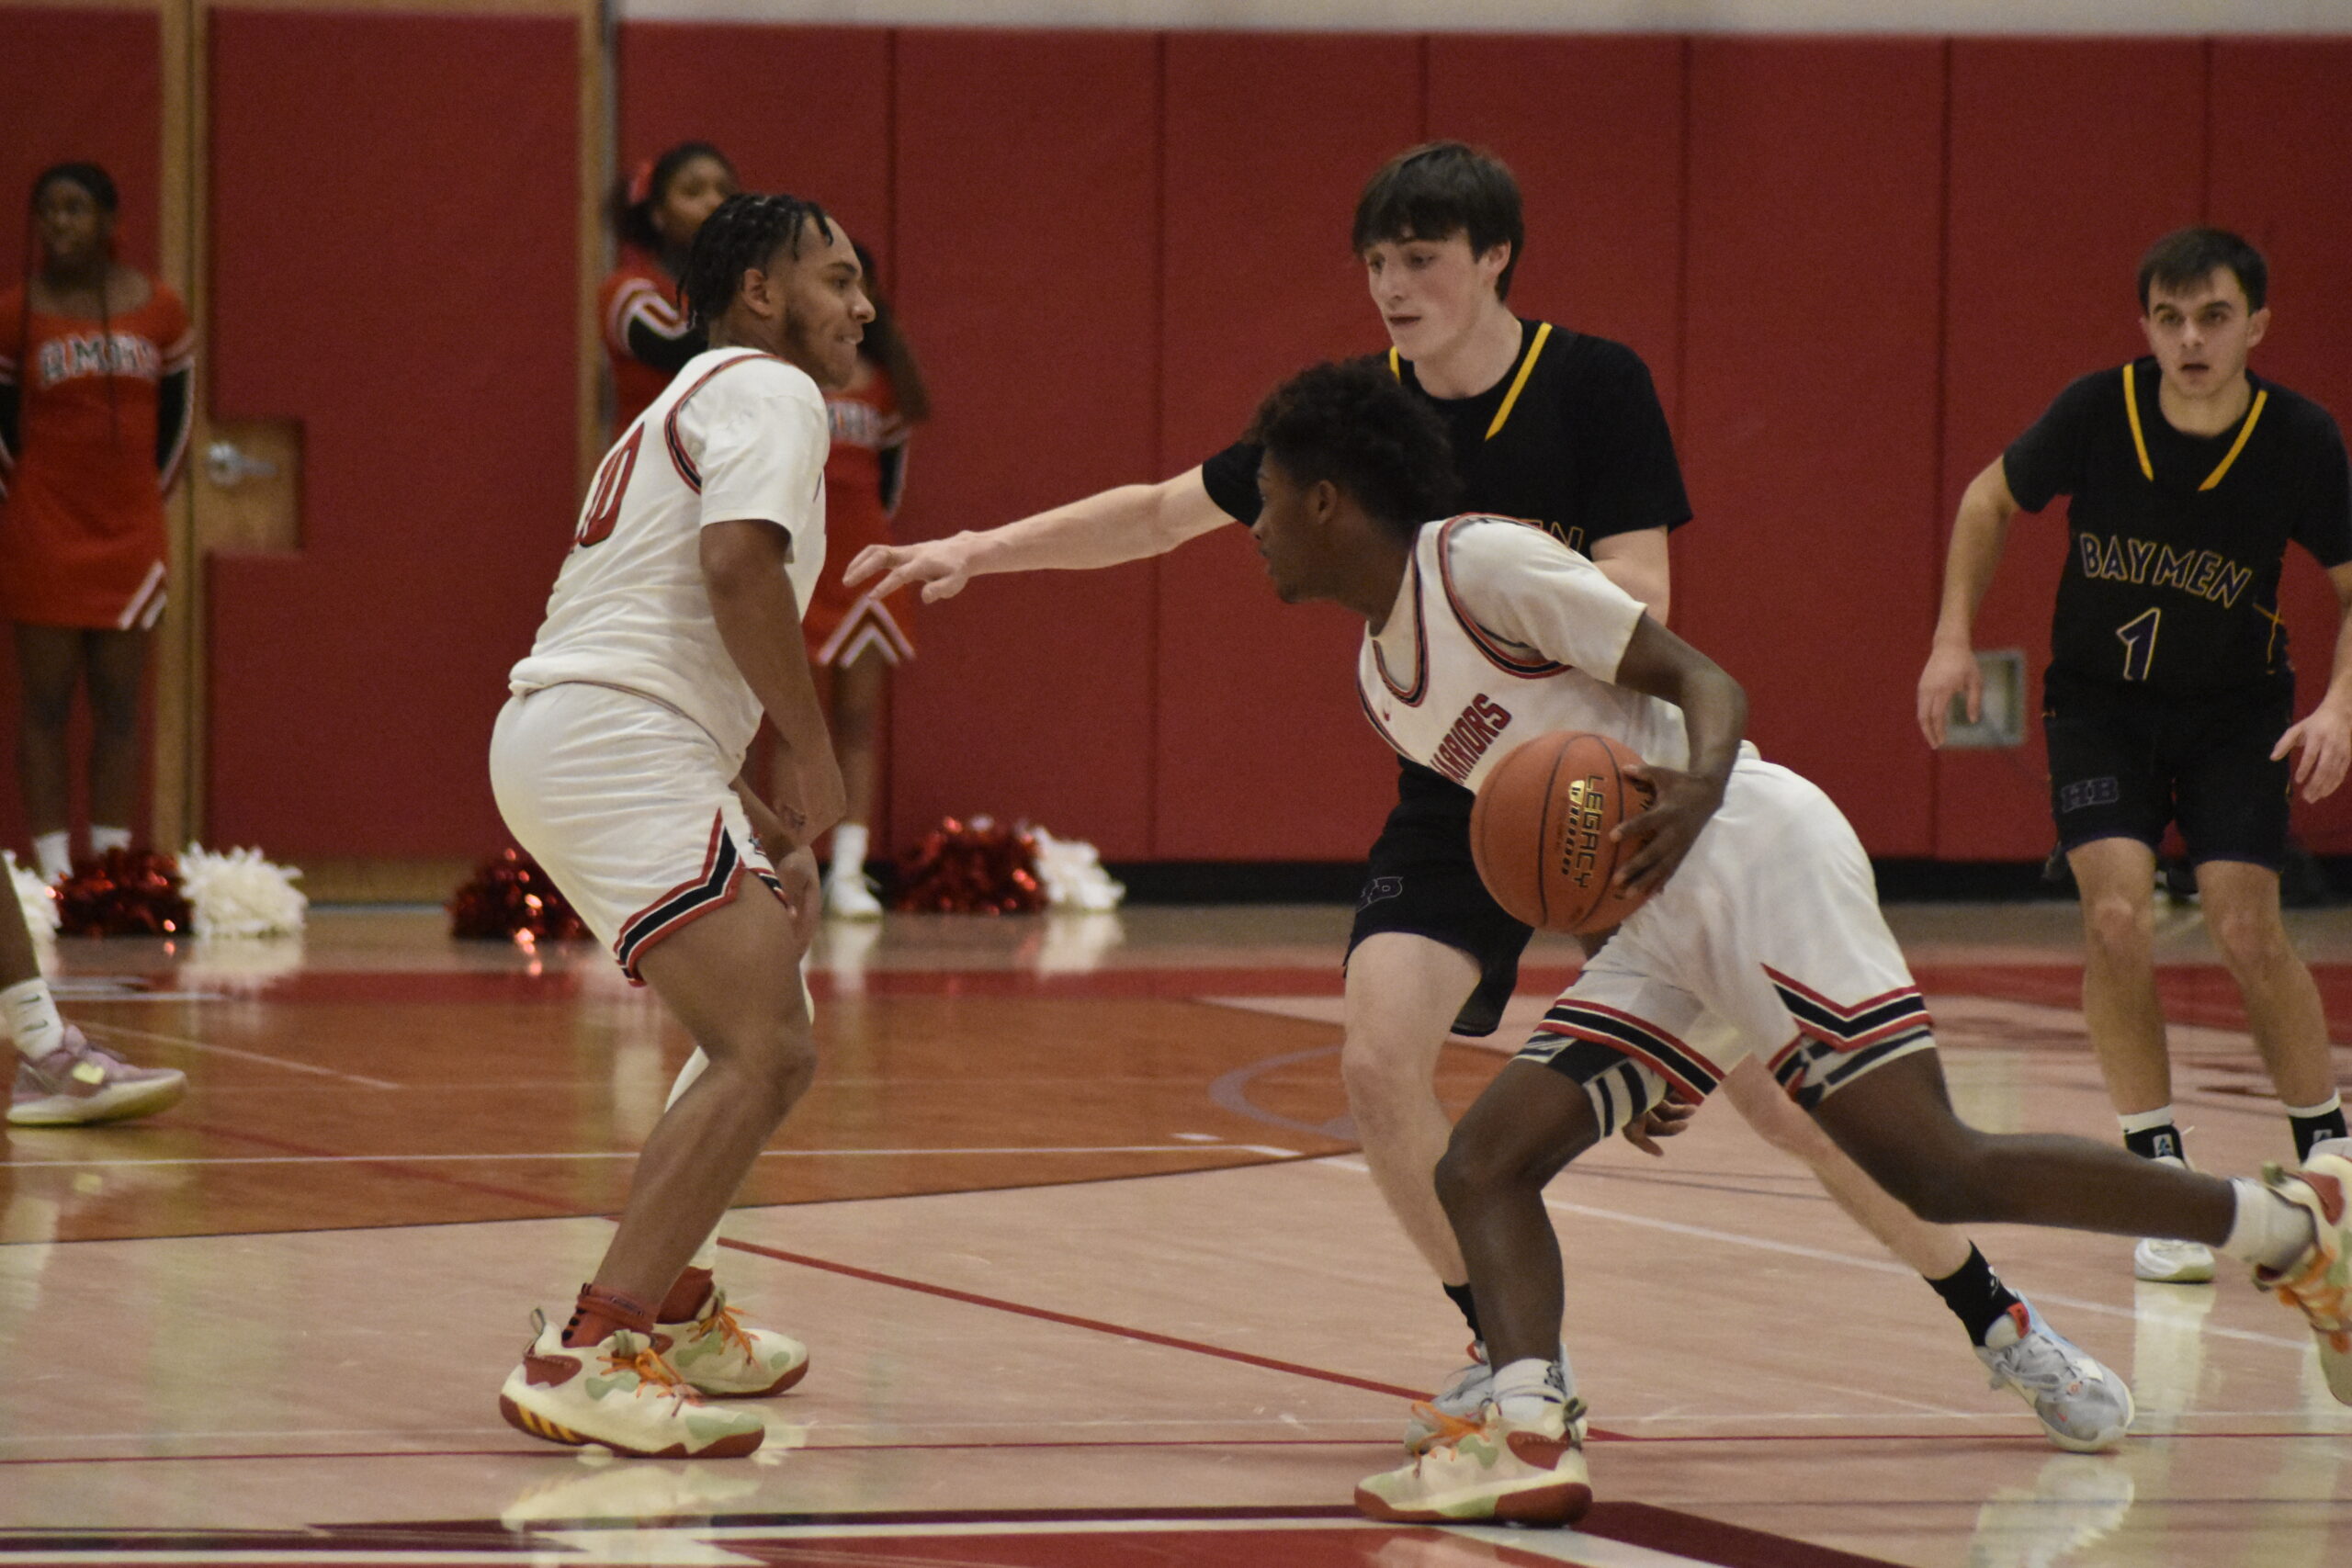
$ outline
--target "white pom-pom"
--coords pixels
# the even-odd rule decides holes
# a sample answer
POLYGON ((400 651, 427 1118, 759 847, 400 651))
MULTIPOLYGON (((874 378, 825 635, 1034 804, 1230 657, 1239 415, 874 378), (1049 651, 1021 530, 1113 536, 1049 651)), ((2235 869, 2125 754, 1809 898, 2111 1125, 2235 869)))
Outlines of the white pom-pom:
POLYGON ((297 933, 303 928, 308 898, 292 885, 300 871, 266 861, 257 849, 243 848, 219 854, 196 844, 178 858, 183 890, 192 907, 195 934, 200 938, 250 938, 297 933))
POLYGON ((1098 850, 1088 841, 1057 838, 1043 828, 1032 826, 1028 830, 1035 847, 1035 869, 1051 909, 1101 912, 1115 909, 1125 898, 1125 886, 1111 877, 1102 864, 1098 850))
POLYGON ((301 968, 305 953, 300 938, 274 937, 198 938, 190 943, 175 973, 178 987, 187 990, 215 990, 241 996, 259 994, 278 979, 301 968))

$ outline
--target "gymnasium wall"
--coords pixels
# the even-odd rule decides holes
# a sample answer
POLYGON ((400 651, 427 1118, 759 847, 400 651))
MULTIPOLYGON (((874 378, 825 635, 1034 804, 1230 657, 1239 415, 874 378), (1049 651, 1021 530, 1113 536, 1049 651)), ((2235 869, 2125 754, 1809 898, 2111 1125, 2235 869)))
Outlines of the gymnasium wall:
MULTIPOLYGON (((625 161, 695 134, 733 149, 751 178, 808 188, 881 241, 887 280, 935 384, 938 419, 918 437, 901 530, 912 537, 989 525, 1108 485, 1180 471, 1233 438, 1267 387, 1300 363, 1382 344, 1344 236, 1356 188, 1386 153, 1429 135, 1465 136, 1502 152, 1527 186, 1531 236, 1513 305, 1630 343, 1650 362, 1673 421, 1700 519, 1676 537, 1675 625, 1749 683, 1758 743, 1832 791, 1878 855, 2037 860, 2049 845, 2041 750, 1930 754, 1911 716, 1951 510, 1968 479, 2073 377, 2135 352, 2134 262, 2156 232, 2203 218, 2241 228, 2273 255, 2277 322, 2257 367, 2343 410, 2352 410, 2352 40, 1814 39, 870 31, 637 21, 621 27, 618 92, 625 161)), ((922 618, 922 656, 898 685, 889 821, 901 842, 947 812, 1029 816, 1126 859, 1350 859, 1363 851, 1390 795, 1389 766, 1354 711, 1348 619, 1329 607, 1281 608, 1238 528, 1108 574, 988 579, 922 618)), ((2020 521, 1979 642, 2025 648, 2038 674, 2064 531, 2055 514, 2020 521)), ((2309 702, 2324 677, 2334 617, 2323 578, 2298 556, 2289 596, 2309 702)), ((2298 811, 2301 830, 2322 852, 2352 852, 2352 800, 2298 811)))

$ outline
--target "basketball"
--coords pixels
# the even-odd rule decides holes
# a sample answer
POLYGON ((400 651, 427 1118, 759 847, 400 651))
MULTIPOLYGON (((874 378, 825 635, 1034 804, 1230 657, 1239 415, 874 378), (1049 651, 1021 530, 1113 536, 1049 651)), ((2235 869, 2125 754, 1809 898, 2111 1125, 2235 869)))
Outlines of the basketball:
POLYGON ((1510 752, 1491 772, 1476 792, 1470 829, 1474 860, 1488 891, 1510 914, 1532 927, 1567 932, 1602 931, 1623 921, 1643 900, 1611 886, 1621 847, 1609 834, 1625 818, 1647 807, 1655 789, 1622 771, 1641 760, 1631 749, 1607 736, 1563 730, 1536 738, 1510 752))

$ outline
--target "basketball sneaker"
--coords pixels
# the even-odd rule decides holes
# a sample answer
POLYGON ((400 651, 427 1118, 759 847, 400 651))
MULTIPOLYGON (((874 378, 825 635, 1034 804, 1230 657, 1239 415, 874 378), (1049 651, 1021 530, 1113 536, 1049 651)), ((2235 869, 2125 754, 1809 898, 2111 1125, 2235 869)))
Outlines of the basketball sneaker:
POLYGON ((1996 1325, 1975 1353, 1991 1374, 1992 1388, 2008 1387, 2028 1402, 2053 1445, 2071 1452, 2088 1453, 2110 1448, 2123 1438, 2135 1415, 2134 1396, 2123 1380, 2048 1325, 2028 1302, 2019 1301, 1996 1325))
POLYGON ((727 1458, 749 1454, 761 1446, 765 1425, 750 1413, 712 1409, 684 1382, 646 1336, 621 1328, 593 1347, 571 1348, 542 1313, 534 1313, 536 1337, 501 1390, 500 1413, 514 1427, 541 1439, 571 1446, 600 1445, 620 1454, 643 1458, 727 1458))
POLYGON ((2255 1283, 2303 1312, 2317 1337, 2321 1369, 2331 1393, 2341 1403, 2352 1405, 2352 1157, 2314 1154, 2297 1173, 2284 1173, 2275 1165, 2265 1167, 2265 1183, 2273 1190, 2312 1214, 2315 1240, 2302 1258, 2286 1270, 2256 1268, 2255 1283))
POLYGON ((777 1394, 796 1385, 808 1373, 808 1353, 805 1345, 782 1334, 744 1325, 727 1302, 723 1290, 713 1288, 694 1318, 682 1323, 656 1325, 655 1338, 670 1364, 685 1382, 705 1398, 747 1398, 777 1394))
POLYGON ((883 918, 886 909, 877 896, 875 884, 858 866, 836 863, 828 873, 823 884, 824 914, 830 919, 854 920, 874 920, 883 918))
POLYGON ((1553 1526, 1573 1524, 1588 1511, 1593 1498, 1582 1443, 1584 1425, 1581 1401, 1550 1405, 1542 1420, 1529 1426, 1511 1422, 1490 1402, 1475 1420, 1444 1417, 1445 1427, 1430 1447, 1399 1468, 1366 1479, 1354 1492, 1355 1506, 1367 1517, 1388 1522, 1426 1523, 1493 1519, 1510 1523, 1553 1526))
MULTIPOLYGON (((1472 1361, 1457 1371, 1439 1392, 1427 1401, 1415 1401, 1411 1404, 1403 1441, 1408 1453, 1422 1454, 1443 1435, 1465 1421, 1474 1421, 1491 1395, 1493 1375, 1482 1340, 1473 1340, 1466 1348, 1472 1361)), ((1572 1400, 1577 1424, 1577 1441, 1583 1442, 1585 1406, 1572 1400)), ((1565 1343, 1560 1351, 1560 1364, 1564 1370, 1570 1366, 1565 1343)))
POLYGON ((2145 1282, 2188 1284, 2210 1282, 2215 1276, 2215 1264, 2212 1250, 2204 1245, 2189 1241, 2163 1238, 2144 1238, 2139 1241, 2133 1252, 2133 1272, 2135 1279, 2145 1282))
POLYGON ((91 1043, 77 1027, 67 1024, 61 1045, 38 1060, 19 1056, 7 1122, 15 1125, 49 1126, 98 1123, 135 1118, 160 1111, 179 1101, 186 1090, 186 1077, 180 1070, 135 1067, 104 1048, 91 1043))

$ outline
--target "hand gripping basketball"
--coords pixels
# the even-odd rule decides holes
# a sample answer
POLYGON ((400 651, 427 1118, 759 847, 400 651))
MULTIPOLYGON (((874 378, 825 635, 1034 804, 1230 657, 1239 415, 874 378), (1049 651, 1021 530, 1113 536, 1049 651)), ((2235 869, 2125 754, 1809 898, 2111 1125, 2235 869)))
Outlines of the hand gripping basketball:
POLYGON ((1615 886, 1621 853, 1631 853, 1634 846, 1611 837, 1620 822, 1647 808, 1657 796, 1652 784, 1625 772, 1642 761, 1636 753, 1611 738, 1586 732, 1562 731, 1537 737, 1513 750, 1494 767, 1477 792, 1469 825, 1474 859, 1489 893, 1511 916, 1533 927, 1566 932, 1601 931, 1623 922, 1647 897, 1615 886))

